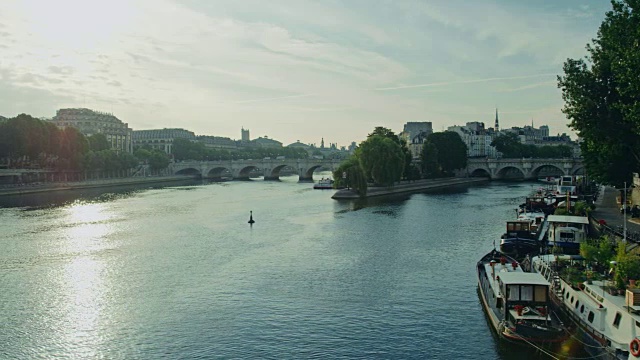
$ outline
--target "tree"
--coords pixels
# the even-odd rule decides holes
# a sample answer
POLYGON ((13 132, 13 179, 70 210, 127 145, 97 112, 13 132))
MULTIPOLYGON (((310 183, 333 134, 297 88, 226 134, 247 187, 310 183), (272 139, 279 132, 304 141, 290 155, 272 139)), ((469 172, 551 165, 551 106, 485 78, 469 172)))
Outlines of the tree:
POLYGON ((111 148, 111 146, 107 139, 105 135, 101 133, 97 133, 93 135, 92 135, 87 138, 89 145, 90 150, 94 151, 98 151, 107 150, 111 148))
POLYGON ((367 178, 358 158, 355 156, 351 156, 351 157, 342 162, 338 168, 333 173, 333 177, 336 187, 348 187, 355 190, 360 196, 366 196, 368 186, 367 183, 367 178))
POLYGON ((169 159, 168 155, 163 151, 159 150, 153 150, 149 159, 149 165, 152 170, 159 170, 167 168, 170 162, 169 159))
POLYGON ((562 89, 562 95, 565 103, 563 111, 570 121, 569 126, 575 130, 582 139, 581 148, 586 170, 594 180, 613 185, 620 185, 625 181, 630 182, 632 173, 640 171, 640 0, 612 0, 612 10, 606 13, 605 19, 599 28, 597 36, 587 47, 588 56, 584 59, 568 59, 563 66, 564 76, 558 76, 558 87, 562 89))
POLYGON ((403 178, 408 178, 411 170, 411 165, 413 157, 409 148, 406 140, 399 137, 391 130, 387 128, 378 126, 368 136, 369 137, 376 135, 382 136, 390 139, 400 145, 401 149, 403 153, 404 161, 404 171, 402 175, 403 178))
POLYGON ((431 142, 436 147, 438 155, 438 163, 443 173, 452 177, 455 170, 465 168, 467 165, 467 147, 457 132, 447 131, 444 132, 432 133, 427 137, 427 141, 431 142))
POLYGON ((427 140, 423 144, 421 153, 421 157, 422 173, 425 178, 435 178, 440 176, 440 168, 438 160, 438 150, 434 144, 427 140))
POLYGON ((360 161, 363 170, 366 176, 372 179, 375 184, 382 186, 391 186, 402 177, 404 171, 405 161, 404 154, 399 143, 394 141, 389 137, 378 135, 370 135, 366 140, 362 142, 356 151, 356 155, 360 161))
POLYGON ((520 141, 515 133, 508 133, 497 136, 490 145, 494 147, 507 158, 518 158, 522 157, 521 145, 520 141))

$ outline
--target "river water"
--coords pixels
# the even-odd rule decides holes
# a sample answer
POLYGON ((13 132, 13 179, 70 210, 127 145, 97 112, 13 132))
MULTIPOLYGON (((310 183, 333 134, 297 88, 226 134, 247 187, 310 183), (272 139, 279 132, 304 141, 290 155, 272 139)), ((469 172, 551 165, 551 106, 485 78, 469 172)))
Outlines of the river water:
MULTIPOLYGON (((538 185, 531 183, 500 183, 365 202, 339 202, 331 199, 332 190, 315 190, 293 177, 277 182, 249 181, 114 192, 95 197, 95 193, 72 192, 52 197, 0 198, 0 359, 56 358, 155 359, 312 359, 547 359, 546 355, 499 342, 491 330, 480 305, 476 289, 475 262, 488 251, 503 232, 505 221, 514 217, 514 209, 538 185), (252 210, 256 224, 246 224, 252 210)), ((575 354, 569 343, 556 351, 566 356, 575 354)))

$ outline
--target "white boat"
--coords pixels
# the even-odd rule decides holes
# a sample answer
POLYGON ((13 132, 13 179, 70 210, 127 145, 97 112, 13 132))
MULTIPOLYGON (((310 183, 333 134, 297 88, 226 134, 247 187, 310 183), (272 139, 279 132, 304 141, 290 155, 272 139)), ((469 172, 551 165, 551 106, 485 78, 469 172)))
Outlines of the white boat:
POLYGON ((560 342, 566 339, 567 334, 558 317, 551 313, 549 292, 550 284, 542 275, 523 271, 518 262, 494 249, 480 260, 477 264, 478 287, 483 306, 493 328, 501 338, 506 340, 535 346, 543 344, 560 342))
POLYGON ((579 254, 580 243, 586 241, 588 233, 589 221, 588 217, 584 216, 554 215, 549 215, 546 220, 547 234, 547 246, 550 248, 556 247, 561 249, 564 254, 579 254))
POLYGON ((333 185, 334 181, 332 179, 328 178, 323 178, 314 184, 313 188, 316 189, 333 189, 333 185))
POLYGON ((595 359, 612 359, 621 360, 640 359, 640 289, 627 289, 624 295, 614 295, 605 290, 608 286, 608 281, 586 281, 575 287, 560 277, 557 271, 558 259, 562 260, 568 265, 578 257, 567 255, 545 255, 532 258, 532 270, 542 275, 553 284, 552 288, 551 297, 555 305, 578 326, 576 336, 584 345, 584 349, 595 359))

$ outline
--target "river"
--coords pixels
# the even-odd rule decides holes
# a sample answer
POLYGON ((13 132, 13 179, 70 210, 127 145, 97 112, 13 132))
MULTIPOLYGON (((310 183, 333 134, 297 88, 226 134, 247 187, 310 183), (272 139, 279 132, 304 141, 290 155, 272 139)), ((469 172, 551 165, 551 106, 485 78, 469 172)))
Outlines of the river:
MULTIPOLYGON (((99 196, 90 192, 72 192, 52 197, 0 198, 0 358, 209 359, 330 359, 547 359, 546 355, 499 342, 487 323, 476 292, 475 262, 499 240, 506 220, 514 217, 514 210, 537 185, 533 183, 493 183, 481 186, 360 202, 331 200, 332 190, 312 190, 312 185, 287 176, 280 182, 249 181, 113 192, 99 196), (251 210, 256 223, 247 225, 251 210)), ((563 356, 574 354, 570 344, 564 344, 563 356)))

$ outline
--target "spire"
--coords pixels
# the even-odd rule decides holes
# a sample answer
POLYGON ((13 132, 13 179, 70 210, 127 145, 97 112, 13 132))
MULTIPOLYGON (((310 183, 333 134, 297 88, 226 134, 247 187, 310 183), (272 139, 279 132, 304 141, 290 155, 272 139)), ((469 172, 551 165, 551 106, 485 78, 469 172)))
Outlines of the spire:
POLYGON ((495 124, 495 126, 494 127, 496 132, 500 131, 499 130, 499 123, 498 110, 496 106, 495 124))

